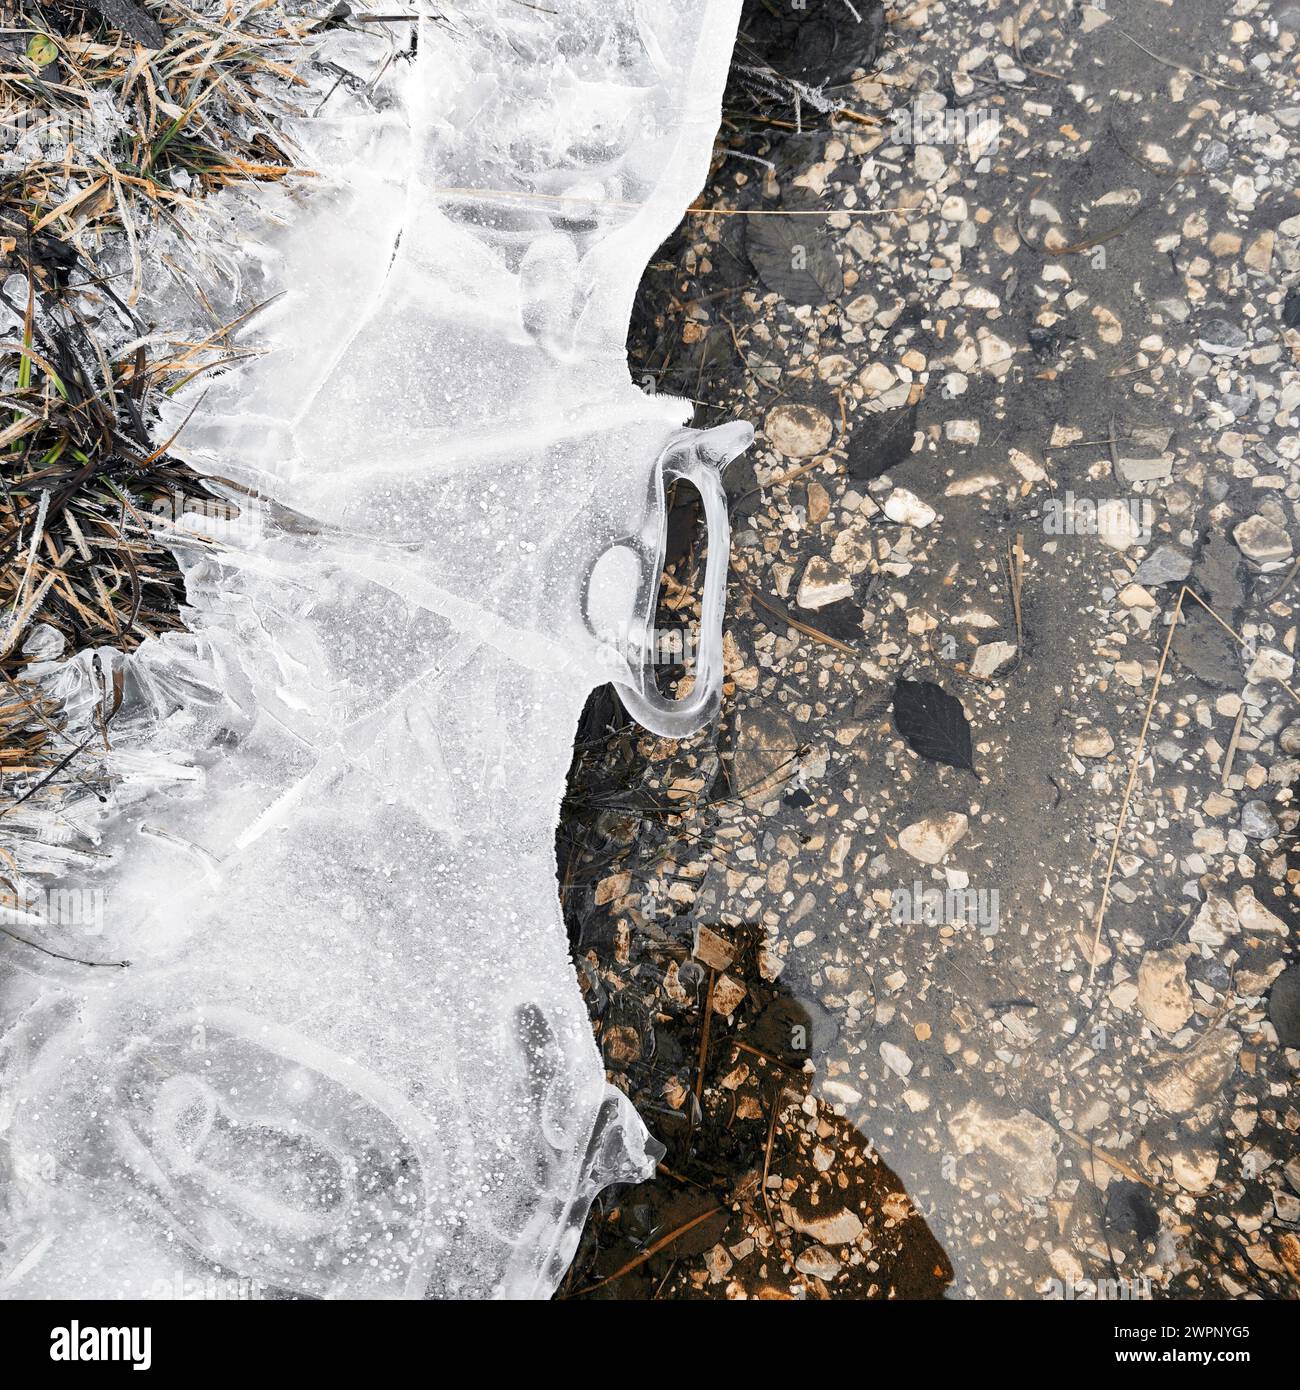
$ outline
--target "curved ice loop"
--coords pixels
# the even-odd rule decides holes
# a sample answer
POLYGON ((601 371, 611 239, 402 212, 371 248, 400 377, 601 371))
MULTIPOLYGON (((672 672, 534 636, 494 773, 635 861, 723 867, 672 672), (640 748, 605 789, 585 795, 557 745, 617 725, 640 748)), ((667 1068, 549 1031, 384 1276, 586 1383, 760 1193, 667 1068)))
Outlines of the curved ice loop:
POLYGON ((116 788, 112 821, 64 811, 104 896, 101 935, 70 935, 52 918, 40 940, 73 961, 9 943, 0 1046, 0 1131, 7 1142, 9 1225, 0 1254, 0 1291, 23 1294, 136 1294, 214 1270, 305 1296, 547 1295, 562 1277, 594 1193, 649 1171, 654 1146, 624 1096, 606 1084, 566 946, 555 881, 554 836, 576 722, 591 687, 613 677, 649 728, 680 735, 716 710, 727 536, 719 468, 749 441, 747 426, 688 432, 686 403, 644 395, 630 383, 622 346, 640 270, 705 180, 739 0, 575 0, 560 7, 463 0, 446 20, 332 33, 322 40, 321 80, 295 133, 317 175, 297 191, 258 194, 259 217, 231 225, 246 246, 244 306, 279 295, 245 335, 264 355, 175 403, 180 453, 227 484, 243 515, 180 547, 192 633, 149 642, 130 658, 91 652, 45 672, 91 757, 107 700, 118 702, 103 767, 116 788), (656 692, 648 644, 664 536, 664 481, 685 476, 703 492, 710 531, 703 652, 692 697, 674 705, 656 692))

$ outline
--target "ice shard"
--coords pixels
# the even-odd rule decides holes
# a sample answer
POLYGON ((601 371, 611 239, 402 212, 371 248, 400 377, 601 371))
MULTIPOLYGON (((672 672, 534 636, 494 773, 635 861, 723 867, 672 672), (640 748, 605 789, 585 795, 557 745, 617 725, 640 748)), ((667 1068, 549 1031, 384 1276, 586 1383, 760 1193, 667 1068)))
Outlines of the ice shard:
POLYGON ((0 1291, 9 1296, 161 1296, 216 1273, 289 1295, 325 1297, 548 1296, 564 1273, 590 1199, 603 1185, 647 1174, 655 1147, 625 1097, 606 1083, 566 945, 555 883, 554 836, 575 726, 588 692, 612 678, 647 727, 674 737, 716 711, 727 532, 719 469, 749 441, 747 425, 688 431, 689 406, 632 385, 623 345, 640 272, 705 181, 740 0, 584 0, 543 8, 508 0, 462 0, 443 18, 333 32, 321 39, 322 100, 292 130, 316 176, 296 190, 230 200, 228 240, 241 246, 244 303, 271 300, 242 337, 260 355, 176 401, 177 452, 222 484, 241 512, 179 547, 187 585, 189 632, 149 641, 129 658, 102 650, 32 667, 77 730, 112 729, 99 756, 115 787, 108 807, 87 796, 61 813, 85 869, 74 882, 97 897, 96 929, 69 936, 50 911, 30 929, 54 953, 6 940, 0 1048, 6 1204, 0 1291), (691 695, 672 703, 655 687, 650 636, 664 525, 664 480, 686 477, 702 492, 711 534, 702 649, 691 695))

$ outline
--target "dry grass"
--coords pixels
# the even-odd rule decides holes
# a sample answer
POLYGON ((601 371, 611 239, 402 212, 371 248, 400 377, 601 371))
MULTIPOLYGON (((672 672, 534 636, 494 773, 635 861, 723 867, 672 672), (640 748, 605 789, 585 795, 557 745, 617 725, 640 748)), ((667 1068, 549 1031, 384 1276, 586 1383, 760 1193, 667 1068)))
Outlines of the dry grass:
MULTIPOLYGON (((273 128, 299 81, 289 65, 310 22, 287 30, 270 0, 195 10, 177 0, 113 1, 105 12, 161 45, 147 49, 89 5, 26 3, 0 6, 0 314, 7 321, 0 331, 0 841, 5 813, 34 796, 54 805, 75 776, 56 712, 23 673, 33 658, 23 650, 38 623, 58 631, 68 652, 102 644, 128 651, 147 637, 181 626, 182 578, 149 513, 160 498, 202 494, 202 484, 150 437, 157 399, 221 358, 219 342, 168 344, 137 309, 150 234, 162 226, 183 239, 201 224, 203 196, 236 181, 279 179, 293 163, 273 128)), ((0 884, 7 856, 0 843, 0 884)))

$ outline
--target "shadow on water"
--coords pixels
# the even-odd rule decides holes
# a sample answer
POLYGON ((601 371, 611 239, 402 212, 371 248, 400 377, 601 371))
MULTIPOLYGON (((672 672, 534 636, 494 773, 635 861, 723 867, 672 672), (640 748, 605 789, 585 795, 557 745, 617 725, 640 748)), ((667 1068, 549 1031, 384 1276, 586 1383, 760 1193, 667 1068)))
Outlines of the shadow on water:
POLYGON ((949 1259, 895 1177, 861 1133, 814 1096, 814 1056, 833 1039, 833 1025, 821 1007, 778 984, 763 984, 752 930, 738 931, 736 957, 724 973, 702 965, 690 954, 691 937, 608 926, 583 932, 580 947, 595 1031, 612 1078, 633 1096, 649 1128, 667 1149, 655 1179, 637 1186, 607 1190, 595 1204, 561 1296, 632 1299, 736 1297, 763 1298, 929 1299, 942 1297, 953 1276, 949 1259), (728 1019, 710 1007, 732 982, 745 985, 746 995, 728 1019), (664 996, 676 983, 685 996, 674 1003, 664 996))
POLYGON ((561 1296, 635 1299, 665 1297, 851 1298, 941 1298, 953 1278, 952 1266, 940 1245, 870 1141, 815 1094, 822 1059, 836 1041, 836 1021, 799 982, 766 979, 761 927, 732 921, 708 923, 675 885, 726 867, 717 809, 735 798, 710 734, 677 746, 641 733, 607 689, 595 692, 584 714, 557 846, 562 897, 580 980, 609 1075, 633 1100, 666 1153, 652 1182, 606 1190, 594 1205, 561 1296), (683 786, 691 792, 688 805, 671 799, 683 786))

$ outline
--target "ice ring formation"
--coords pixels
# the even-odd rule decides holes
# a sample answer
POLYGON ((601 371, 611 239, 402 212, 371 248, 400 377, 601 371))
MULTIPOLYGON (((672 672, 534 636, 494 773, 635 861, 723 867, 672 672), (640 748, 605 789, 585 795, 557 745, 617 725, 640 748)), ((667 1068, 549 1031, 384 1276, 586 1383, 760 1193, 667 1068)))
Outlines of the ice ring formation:
MULTIPOLYGON (((0 1154, 6 1181, 0 1288, 7 1297, 151 1296, 221 1273, 290 1297, 546 1297, 564 1274, 593 1194, 652 1169, 654 1144, 626 1099, 606 1083, 566 945, 555 885, 554 836, 576 722, 589 691, 611 678, 649 729, 679 736, 717 710, 727 530, 719 469, 749 441, 748 426, 690 432, 684 402, 645 394, 630 381, 623 344, 640 271, 705 181, 740 0, 571 0, 544 9, 507 0, 462 0, 442 19, 337 30, 316 39, 319 99, 290 131, 315 177, 218 202, 242 277, 233 307, 273 302, 249 319, 242 342, 260 354, 175 402, 176 451, 240 502, 241 514, 180 549, 189 631, 149 640, 135 654, 41 650, 33 672, 60 701, 76 742, 114 715, 101 759, 114 791, 107 807, 90 795, 61 809, 70 883, 102 895, 101 931, 78 942, 85 965, 6 939, 0 1004, 0 1154), (661 555, 666 478, 698 486, 711 532, 701 653, 692 694, 675 704, 659 696, 645 649, 661 555)), ((35 851, 13 846, 20 872, 35 851)))

